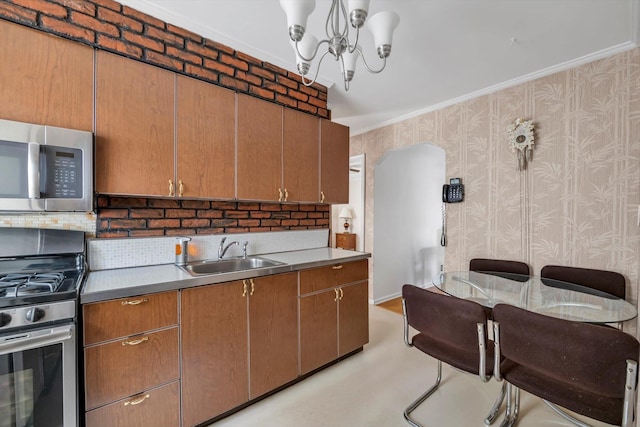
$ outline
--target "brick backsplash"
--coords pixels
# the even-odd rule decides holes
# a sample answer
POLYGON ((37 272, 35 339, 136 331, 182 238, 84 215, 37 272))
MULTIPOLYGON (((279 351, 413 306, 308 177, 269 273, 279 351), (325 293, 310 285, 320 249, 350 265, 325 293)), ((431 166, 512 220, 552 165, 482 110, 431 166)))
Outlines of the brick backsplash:
POLYGON ((320 229, 330 227, 330 205, 322 204, 287 204, 237 201, 219 201, 122 197, 99 195, 97 201, 97 221, 96 238, 120 237, 165 236, 192 234, 213 234, 320 229))
POLYGON ((40 0, 36 1, 8 0, 0 2, 0 18, 32 27, 45 32, 61 36, 103 50, 109 51, 212 83, 324 118, 330 118, 330 112, 327 108, 327 88, 319 83, 306 88, 300 81, 301 76, 226 46, 160 20, 111 0, 40 0))

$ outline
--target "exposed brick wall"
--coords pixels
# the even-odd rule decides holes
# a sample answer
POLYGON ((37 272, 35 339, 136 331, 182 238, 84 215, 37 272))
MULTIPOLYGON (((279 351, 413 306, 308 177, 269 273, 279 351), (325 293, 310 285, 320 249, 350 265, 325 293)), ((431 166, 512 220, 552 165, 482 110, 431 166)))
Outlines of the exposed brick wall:
POLYGON ((327 109, 327 87, 317 84, 307 88, 300 83, 300 76, 211 40, 157 19, 111 0, 3 0, 0 4, 0 18, 15 22, 80 42, 96 48, 113 52, 203 80, 228 88, 324 118, 330 118, 330 113, 327 109))
POLYGON ((98 196, 97 205, 98 220, 96 237, 126 237, 201 234, 239 233, 330 228, 330 206, 321 204, 288 204, 249 202, 162 199, 104 196, 98 196))

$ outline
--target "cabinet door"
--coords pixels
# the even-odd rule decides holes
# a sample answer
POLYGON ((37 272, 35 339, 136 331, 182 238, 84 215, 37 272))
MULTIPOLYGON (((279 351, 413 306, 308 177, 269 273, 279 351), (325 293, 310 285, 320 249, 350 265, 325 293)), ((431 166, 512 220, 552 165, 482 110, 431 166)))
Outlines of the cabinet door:
POLYGON ((337 295, 334 288, 320 293, 310 295, 300 298, 300 345, 301 373, 305 374, 336 359, 338 354, 337 319, 337 295))
POLYGON ((177 115, 177 175, 178 183, 176 194, 182 197, 215 198, 232 199, 235 195, 235 92, 191 78, 178 75, 176 95, 177 115), (180 194, 180 180, 183 185, 184 192, 180 194))
POLYGON ((93 131, 93 48, 2 20, 0 20, 0 112, 0 116, 4 119, 63 127, 89 131, 93 131))
POLYGON ((243 200, 279 200, 279 188, 282 192, 282 121, 283 107, 245 95, 237 95, 237 198, 243 200))
POLYGON ((283 185, 287 201, 318 203, 319 199, 319 119, 308 114, 285 108, 284 113, 283 146, 283 185))
POLYGON ((323 203, 338 204, 348 203, 349 195, 349 128, 322 118, 321 123, 321 191, 324 196, 323 203))
POLYGON ((250 349, 250 398, 253 399, 293 380, 298 376, 298 338, 297 315, 298 311, 297 286, 297 273, 292 273, 284 274, 252 279, 253 285, 249 299, 250 349))
POLYGON ((339 339, 339 356, 344 355, 361 347, 369 341, 368 290, 368 286, 367 282, 357 284, 340 288, 340 297, 338 305, 338 309, 339 319, 338 323, 339 339))
POLYGON ((102 51, 97 51, 96 82, 96 192, 134 195, 169 196, 169 180, 175 181, 174 164, 174 96, 175 74, 159 68, 102 51))
POLYGON ((187 289, 182 291, 181 300, 182 374, 182 408, 183 426, 193 426, 208 420, 248 401, 248 351, 247 298, 243 294, 243 281, 236 281, 227 283, 187 289))

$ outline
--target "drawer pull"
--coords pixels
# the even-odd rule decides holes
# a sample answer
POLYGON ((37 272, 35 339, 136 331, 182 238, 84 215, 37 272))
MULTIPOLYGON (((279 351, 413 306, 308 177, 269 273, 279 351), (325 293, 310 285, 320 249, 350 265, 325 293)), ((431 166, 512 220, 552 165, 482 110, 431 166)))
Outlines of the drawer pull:
POLYGON ((148 298, 145 297, 140 299, 127 301, 122 301, 122 305, 124 306, 129 305, 137 305, 148 302, 149 301, 148 298))
POLYGON ((344 293, 342 288, 339 288, 339 300, 342 300, 343 296, 344 298, 344 293))
POLYGON ((334 290, 335 296, 334 301, 336 301, 336 303, 339 299, 339 292, 337 288, 335 289, 334 290))
POLYGON ((333 268, 331 269, 338 270, 343 268, 343 265, 335 265, 331 267, 333 268))
POLYGON ((148 398, 151 396, 148 394, 147 394, 135 398, 128 401, 124 402, 124 406, 126 406, 131 405, 131 406, 140 404, 148 398))
POLYGON ((128 346, 126 345, 132 346, 140 344, 149 340, 149 338, 147 337, 142 337, 144 338, 133 340, 127 341, 123 341, 122 344, 122 346, 128 346))

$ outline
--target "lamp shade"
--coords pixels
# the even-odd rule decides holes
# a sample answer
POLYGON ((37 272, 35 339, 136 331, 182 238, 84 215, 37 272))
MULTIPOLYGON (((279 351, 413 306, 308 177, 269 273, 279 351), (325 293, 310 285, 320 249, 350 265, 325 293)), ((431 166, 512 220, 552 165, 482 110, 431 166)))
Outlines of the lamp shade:
POLYGON ((363 10, 364 12, 368 12, 370 0, 349 0, 348 4, 349 8, 349 12, 351 12, 355 10, 363 10))
POLYGON ((339 218, 347 218, 352 219, 351 210, 349 207, 345 207, 343 208, 342 208, 339 214, 339 218))
POLYGON ((356 63, 359 55, 359 51, 357 49, 352 52, 346 51, 343 54, 343 67, 344 67, 343 71, 345 80, 350 81, 353 77, 355 71, 356 63))
POLYGON ((395 12, 387 11, 382 11, 370 17, 367 24, 374 37, 374 41, 375 45, 378 49, 382 46, 388 45, 388 46, 392 45, 392 40, 393 32, 399 23, 399 17, 395 12))
POLYGON ((290 36, 292 40, 300 40, 305 31, 308 17, 315 8, 315 0, 280 0, 280 5, 286 14, 287 18, 287 23, 289 30, 290 36), (301 27, 301 31, 296 31, 295 27, 301 27))

